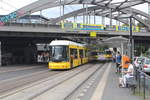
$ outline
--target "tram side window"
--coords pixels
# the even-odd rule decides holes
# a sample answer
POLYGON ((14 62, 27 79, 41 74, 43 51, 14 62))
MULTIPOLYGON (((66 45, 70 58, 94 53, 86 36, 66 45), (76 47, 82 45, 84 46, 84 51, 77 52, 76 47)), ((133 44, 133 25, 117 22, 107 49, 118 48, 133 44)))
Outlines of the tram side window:
POLYGON ((74 57, 73 58, 77 59, 78 58, 77 53, 77 49, 70 49, 70 55, 74 57))
POLYGON ((85 57, 83 55, 83 50, 79 50, 80 58, 81 58, 85 57))
POLYGON ((87 57, 88 56, 87 51, 86 49, 85 51, 85 57, 87 57))
POLYGON ((51 58, 52 54, 52 46, 49 46, 49 60, 51 58))

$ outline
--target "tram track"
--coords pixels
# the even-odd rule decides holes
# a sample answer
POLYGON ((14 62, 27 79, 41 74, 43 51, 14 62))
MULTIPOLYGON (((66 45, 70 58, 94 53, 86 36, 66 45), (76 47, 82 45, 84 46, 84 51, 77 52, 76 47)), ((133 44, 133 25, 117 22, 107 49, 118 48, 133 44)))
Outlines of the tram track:
POLYGON ((39 74, 44 73, 48 71, 47 69, 39 69, 41 70, 38 69, 37 71, 37 69, 33 72, 32 70, 29 74, 29 71, 27 74, 27 72, 24 74, 23 74, 20 72, 16 73, 18 72, 14 73, 17 75, 11 74, 7 73, 9 74, 4 74, 2 78, 2 74, 0 78, 0 83, 7 82, 14 80, 20 79, 28 77, 39 74), (5 75, 6 75, 6 76, 5 77, 5 75))
POLYGON ((13 69, 9 69, 12 67, 3 68, 0 68, 0 74, 2 74, 12 72, 22 71, 27 70, 35 69, 39 68, 43 68, 43 66, 32 65, 34 66, 29 67, 31 66, 23 66, 23 69, 22 67, 21 69, 22 65, 21 67, 16 66, 18 67, 13 67, 13 69))
POLYGON ((28 86, 24 88, 20 89, 19 90, 12 93, 6 95, 6 94, 0 97, 0 99, 5 100, 12 100, 13 97, 16 100, 18 100, 22 99, 20 98, 21 99, 17 98, 17 96, 21 97, 21 96, 25 96, 27 99, 24 100, 30 100, 36 97, 41 94, 42 94, 47 91, 57 86, 71 78, 74 77, 80 73, 81 73, 91 68, 91 65, 89 64, 81 66, 77 68, 74 68, 74 69, 67 71, 63 71, 61 74, 60 71, 58 76, 58 74, 48 78, 42 81, 28 86), (26 91, 30 91, 30 92, 32 93, 30 94, 26 94, 26 93, 23 95, 21 94, 24 93, 25 91, 28 92, 26 91), (35 93, 31 92, 32 90, 33 90, 37 93, 35 93), (8 98, 10 97, 11 99, 8 98))
POLYGON ((89 99, 92 94, 91 90, 92 91, 93 88, 97 88, 96 87, 99 81, 96 80, 101 80, 102 75, 103 77, 104 71, 107 67, 106 66, 110 63, 105 63, 107 64, 104 64, 102 68, 98 67, 100 68, 96 68, 98 69, 89 76, 79 85, 69 94, 63 99, 66 100, 81 100, 82 97, 86 95, 86 99, 82 99, 85 100, 91 100, 89 99), (87 94, 87 92, 91 92, 91 93, 87 94))
MULTIPOLYGON (((19 72, 17 77, 10 78, 3 80, 0 81, 0 95, 2 95, 8 92, 8 91, 12 91, 16 89, 27 85, 43 79, 47 78, 56 74, 60 73, 60 71, 51 71, 51 72, 47 69, 45 67, 41 66, 42 67, 38 67, 31 69, 37 71, 37 72, 31 72, 27 74, 23 75, 20 75, 19 72), (38 71, 37 70, 38 68, 38 71)), ((25 70, 28 71, 28 70, 29 69, 25 70)))
MULTIPOLYGON (((92 78, 95 79, 94 77, 99 71, 100 73, 100 69, 102 72, 101 68, 102 69, 101 67, 99 67, 90 75, 80 84, 68 95, 63 99, 66 100, 73 100, 69 98, 73 97, 73 95, 74 95, 76 91, 80 90, 80 89, 83 85, 88 84, 88 80, 89 82, 92 78)), ((104 64, 103 66, 105 66, 104 64)), ((104 67, 102 68, 104 69, 104 67)), ((90 83, 90 85, 91 85, 91 84, 90 83)))
MULTIPOLYGON (((29 100, 44 100, 42 99, 49 100, 53 100, 51 99, 56 100, 65 100, 68 96, 73 93, 73 91, 76 91, 76 88, 74 89, 73 90, 71 93, 68 93, 70 94, 65 97, 64 96, 64 95, 62 97, 60 96, 61 98, 57 97, 59 96, 58 94, 59 92, 61 96, 61 93, 63 92, 64 94, 65 91, 66 90, 63 91, 62 90, 64 89, 60 86, 63 84, 65 84, 65 86, 63 87, 69 88, 69 86, 67 86, 67 81, 70 81, 70 82, 69 83, 73 82, 74 78, 78 77, 76 76, 80 77, 78 76, 82 74, 84 78, 85 77, 87 77, 84 79, 88 80, 86 79, 90 78, 85 76, 85 73, 88 74, 86 73, 90 73, 91 76, 91 72, 89 71, 93 70, 97 70, 97 69, 98 68, 95 69, 94 69, 91 67, 83 71, 82 72, 82 73, 79 73, 74 76, 71 77, 65 80, 53 87, 48 89, 45 91, 33 97, 28 99, 29 100), (41 98, 38 96, 43 95, 43 93, 47 92, 47 91, 49 92, 45 94, 48 94, 43 96, 44 97, 48 96, 51 98, 41 98), (48 91, 54 91, 55 94, 54 94, 51 92, 48 91), (57 92, 55 92, 56 89, 57 92), (73 80, 71 81, 69 80, 73 80), (53 96, 54 95, 56 96, 53 96), (55 98, 52 98, 53 97, 55 98)), ((80 84, 78 86, 78 80, 75 80, 77 84, 73 84, 75 85, 71 87, 73 87, 77 85, 77 88, 80 84)), ((95 65, 94 66, 95 68, 97 66, 97 64, 95 65)), ((67 94, 67 90, 66 92, 65 95, 67 94)), ((92 75, 94 72, 96 71, 92 72, 92 75)), ((100 68, 102 67, 98 67, 99 70, 99 68, 100 68)), ((102 64, 101 66, 103 66, 102 64)), ((72 90, 72 88, 70 89, 72 90)), ((98 65, 99 66, 101 65, 98 65)))
POLYGON ((28 100, 35 100, 33 99, 40 95, 56 87, 70 79, 78 75, 79 74, 88 70, 92 67, 88 66, 88 68, 80 70, 80 71, 76 73, 71 75, 71 76, 60 82, 51 87, 46 89, 45 91, 41 92, 40 93, 35 95, 32 97, 28 98, 28 100))
POLYGON ((53 73, 48 73, 50 72, 46 70, 44 71, 35 73, 31 75, 28 75, 15 78, 7 80, 1 81, 0 84, 0 95, 7 93, 9 91, 15 90, 16 89, 20 87, 23 87, 24 86, 40 80, 44 78, 46 78, 50 76, 52 76, 58 73, 59 72, 53 73))

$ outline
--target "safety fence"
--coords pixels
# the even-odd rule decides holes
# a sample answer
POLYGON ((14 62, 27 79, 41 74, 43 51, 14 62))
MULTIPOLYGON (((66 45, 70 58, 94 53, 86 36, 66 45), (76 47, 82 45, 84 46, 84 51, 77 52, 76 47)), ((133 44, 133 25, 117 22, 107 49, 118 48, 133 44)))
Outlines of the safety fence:
POLYGON ((137 86, 135 90, 135 94, 141 96, 146 100, 150 100, 150 76, 142 71, 138 69, 136 69, 135 73, 136 71, 136 74, 137 86))

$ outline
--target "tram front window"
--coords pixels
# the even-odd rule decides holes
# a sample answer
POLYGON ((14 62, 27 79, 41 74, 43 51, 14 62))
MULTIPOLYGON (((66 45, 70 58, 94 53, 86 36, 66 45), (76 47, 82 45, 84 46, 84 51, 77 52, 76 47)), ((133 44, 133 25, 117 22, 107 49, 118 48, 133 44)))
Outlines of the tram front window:
POLYGON ((111 51, 106 51, 106 54, 111 54, 111 51))
POLYGON ((67 54, 68 50, 67 46, 52 46, 51 49, 51 54, 50 61, 55 62, 67 61, 68 55, 67 54))

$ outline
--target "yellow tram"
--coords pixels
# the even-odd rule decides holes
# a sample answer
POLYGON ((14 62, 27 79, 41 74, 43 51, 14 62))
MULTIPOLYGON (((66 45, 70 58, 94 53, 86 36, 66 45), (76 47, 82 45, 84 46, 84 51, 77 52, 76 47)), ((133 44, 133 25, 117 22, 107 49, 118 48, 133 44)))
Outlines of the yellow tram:
POLYGON ((107 49, 103 52, 105 52, 105 57, 106 61, 112 61, 112 51, 108 49, 107 49))
POLYGON ((87 51, 88 51, 85 45, 83 44, 78 43, 66 40, 55 40, 50 43, 50 59, 48 65, 49 69, 68 69, 79 66, 79 65, 84 64, 88 62, 88 55, 87 51))

